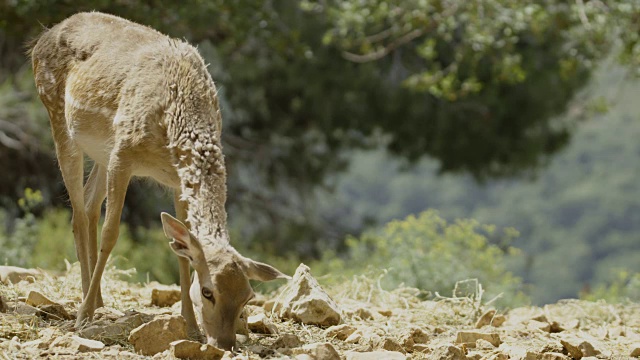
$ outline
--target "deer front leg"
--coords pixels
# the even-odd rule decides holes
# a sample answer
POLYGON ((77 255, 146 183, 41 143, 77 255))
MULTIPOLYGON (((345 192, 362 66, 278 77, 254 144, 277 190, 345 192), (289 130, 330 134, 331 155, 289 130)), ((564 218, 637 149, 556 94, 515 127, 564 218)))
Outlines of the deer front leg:
POLYGON ((118 239, 120 221, 124 200, 131 175, 131 171, 126 161, 117 156, 117 152, 114 151, 109 162, 110 165, 107 171, 107 199, 106 214, 101 236, 100 251, 98 254, 96 265, 91 278, 91 282, 88 293, 79 309, 75 328, 79 328, 84 322, 92 317, 96 307, 96 302, 100 286, 100 282, 109 256, 118 239))
MULTIPOLYGON (((84 188, 85 210, 88 216, 88 247, 90 275, 92 275, 96 265, 97 259, 97 229, 101 213, 101 208, 106 196, 106 169, 97 163, 95 163, 84 188)), ((96 302, 96 307, 103 307, 103 302, 100 289, 99 287, 96 302)))
MULTIPOLYGON (((200 331, 195 317, 193 305, 189 295, 191 282, 190 275, 190 265, 188 259, 180 256, 177 256, 179 264, 180 283, 181 291, 181 315, 185 318, 187 325, 187 331, 190 338, 200 341, 204 339, 200 331)), ((179 220, 186 224, 187 211, 185 202, 180 201, 180 191, 175 189, 174 196, 174 206, 176 211, 176 215, 179 220)))

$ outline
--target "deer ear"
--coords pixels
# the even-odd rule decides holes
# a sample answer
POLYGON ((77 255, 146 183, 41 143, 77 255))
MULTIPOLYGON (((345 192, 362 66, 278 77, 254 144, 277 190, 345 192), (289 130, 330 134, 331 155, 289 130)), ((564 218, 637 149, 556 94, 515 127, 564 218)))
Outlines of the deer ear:
POLYGON ((195 251, 196 251, 194 242, 187 227, 180 221, 167 213, 161 213, 161 218, 165 235, 174 240, 170 242, 171 249, 179 256, 189 258, 192 262, 195 257, 195 251))
POLYGON ((245 271, 248 278, 250 279, 262 281, 270 281, 276 279, 291 279, 291 277, 282 273, 274 267, 270 265, 252 260, 248 258, 244 258, 245 271))

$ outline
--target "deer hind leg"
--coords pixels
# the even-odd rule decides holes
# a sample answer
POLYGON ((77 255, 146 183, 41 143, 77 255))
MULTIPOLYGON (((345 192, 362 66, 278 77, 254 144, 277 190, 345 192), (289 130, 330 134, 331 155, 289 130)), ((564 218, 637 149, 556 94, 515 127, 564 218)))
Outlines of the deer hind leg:
POLYGON ((118 144, 110 156, 109 165, 106 174, 107 189, 106 194, 107 203, 106 208, 106 214, 101 236, 100 251, 98 254, 95 268, 94 268, 88 293, 79 309, 75 327, 80 327, 84 322, 92 317, 95 310, 102 276, 109 256, 118 239, 120 220, 125 197, 131 174, 131 169, 128 162, 122 157, 122 153, 118 149, 118 144))
MULTIPOLYGON (((190 273, 190 265, 188 259, 180 256, 177 256, 179 264, 179 268, 181 292, 181 315, 185 318, 187 325, 187 329, 189 337, 198 341, 203 340, 195 317, 193 305, 189 295, 191 282, 190 273)), ((187 212, 187 204, 180 200, 180 191, 176 189, 174 193, 174 206, 176 211, 176 215, 179 220, 188 225, 186 222, 187 212)))
MULTIPOLYGON (((88 240, 89 266, 92 276, 96 265, 97 259, 97 229, 101 213, 101 208, 106 196, 106 168, 95 162, 84 188, 85 210, 88 216, 88 240)), ((96 303, 96 307, 103 307, 103 302, 100 287, 98 289, 96 303)))
POLYGON ((88 219, 84 206, 83 183, 84 178, 83 157, 83 153, 73 141, 71 140, 67 131, 65 117, 62 111, 55 108, 48 108, 52 127, 52 132, 55 144, 58 162, 65 186, 67 190, 72 208, 72 223, 76 252, 81 268, 81 272, 83 295, 85 298, 89 288, 91 272, 89 262, 88 237, 88 219))

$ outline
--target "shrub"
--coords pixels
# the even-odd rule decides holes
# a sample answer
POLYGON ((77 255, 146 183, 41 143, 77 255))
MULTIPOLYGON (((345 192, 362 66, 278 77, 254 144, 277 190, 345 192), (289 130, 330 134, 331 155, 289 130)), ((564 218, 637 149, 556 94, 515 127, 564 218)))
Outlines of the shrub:
POLYGON ((456 282, 468 279, 478 279, 485 289, 484 300, 490 300, 503 293, 497 301, 498 305, 517 305, 527 301, 522 291, 522 281, 507 271, 507 262, 517 257, 519 253, 515 248, 504 246, 505 250, 491 242, 503 244, 509 243, 518 233, 512 229, 506 229, 503 234, 498 234, 493 225, 481 225, 476 220, 464 219, 449 223, 433 210, 429 210, 418 215, 390 222, 380 230, 367 232, 359 238, 351 237, 347 239, 348 254, 342 258, 333 253, 327 253, 319 263, 313 266, 323 273, 349 275, 365 272, 372 269, 389 272, 382 279, 382 285, 388 288, 394 288, 403 285, 414 287, 428 292, 432 295, 451 296, 456 282))

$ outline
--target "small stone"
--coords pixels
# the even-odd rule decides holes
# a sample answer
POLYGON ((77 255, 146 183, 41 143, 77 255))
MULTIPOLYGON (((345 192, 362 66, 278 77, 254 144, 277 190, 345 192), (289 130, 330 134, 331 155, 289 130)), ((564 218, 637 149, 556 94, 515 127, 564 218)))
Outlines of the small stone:
POLYGON ((495 315, 491 323, 491 326, 495 327, 499 327, 506 322, 506 317, 502 314, 497 314, 499 315, 495 315))
POLYGON ((2 296, 0 294, 0 313, 5 313, 9 310, 8 309, 6 302, 2 296))
POLYGON ((386 337, 382 342, 382 346, 381 347, 385 350, 396 352, 405 353, 406 351, 405 350, 399 342, 392 338, 391 338, 386 337))
POLYGON ((357 330, 350 335, 344 340, 347 343, 355 344, 357 343, 361 340, 363 335, 361 331, 359 330, 357 330))
POLYGON ((430 347, 424 344, 415 344, 412 349, 415 352, 419 352, 427 354, 431 352, 432 350, 430 347))
POLYGON ((560 341, 564 349, 572 358, 576 359, 580 359, 586 356, 595 356, 600 354, 601 352, 595 349, 593 345, 589 342, 583 339, 573 336, 566 336, 560 339, 560 341))
POLYGON ((408 351, 414 348, 414 344, 426 344, 429 340, 429 335, 421 329, 416 327, 414 327, 408 330, 405 330, 401 336, 401 342, 404 348, 408 351))
POLYGON ((487 360, 508 360, 509 358, 510 357, 500 352, 499 352, 490 356, 487 360))
POLYGON ((640 357, 640 344, 635 344, 631 346, 630 355, 628 356, 635 357, 640 357))
POLYGON ((58 304, 51 304, 39 306, 36 315, 42 318, 43 320, 48 321, 72 320, 73 318, 66 310, 62 305, 58 304))
POLYGON ((41 293, 37 291, 33 290, 31 291, 30 291, 25 302, 28 305, 36 307, 44 305, 52 305, 56 304, 55 302, 49 299, 41 293))
POLYGON ((530 320, 534 320, 536 321, 548 323, 549 322, 545 314, 541 312, 537 314, 536 314, 530 318, 530 320))
POLYGON ((128 338, 129 342, 133 345, 136 352, 145 355, 150 356, 163 351, 169 349, 171 342, 178 340, 187 339, 186 322, 182 316, 172 315, 160 315, 153 320, 132 330, 128 338))
MULTIPOLYGON (((549 353, 543 353, 541 357, 537 357, 536 359, 545 360, 570 360, 571 358, 561 353, 547 352, 549 353)), ((527 360, 529 360, 529 357, 527 357, 527 360)))
POLYGON ((253 344, 246 347, 247 350, 260 356, 261 357, 270 357, 274 355, 275 354, 274 350, 270 349, 263 345, 259 344, 253 344))
POLYGON ((358 308, 347 311, 345 314, 351 318, 354 318, 360 320, 370 320, 374 318, 373 314, 367 309, 362 307, 358 307, 358 308))
POLYGON ((483 353, 478 351, 474 351, 476 352, 469 352, 466 356, 466 360, 481 360, 483 357, 483 353))
POLYGON ((271 312, 274 308, 276 301, 272 299, 271 300, 267 300, 264 302, 262 306, 266 313, 267 312, 271 312))
POLYGON ((29 282, 34 282, 38 278, 42 276, 41 272, 37 270, 33 269, 28 269, 12 266, 0 266, 0 283, 7 285, 11 284, 9 283, 15 284, 21 281, 25 280, 29 282))
POLYGON ((345 360, 377 360, 381 359, 390 360, 404 360, 408 357, 402 353, 390 351, 378 350, 379 351, 366 352, 348 351, 344 353, 345 360))
POLYGON ((327 328, 324 332, 325 337, 330 338, 335 338, 341 340, 345 340, 352 334, 356 331, 356 327, 346 324, 340 324, 342 325, 337 325, 327 328))
POLYGON ((464 350, 451 344, 440 346, 433 350, 430 355, 428 359, 439 360, 466 360, 466 355, 464 350))
POLYGON ((225 355, 225 351, 210 345, 188 340, 178 340, 170 343, 171 353, 174 357, 181 359, 204 360, 219 360, 225 355))
POLYGON ((35 307, 31 306, 21 302, 17 302, 13 304, 13 312, 20 315, 36 315, 38 311, 39 310, 35 307))
POLYGON ((377 312, 381 315, 387 317, 391 317, 393 315, 393 311, 389 309, 378 309, 377 312))
POLYGON ((248 329, 254 333, 269 334, 278 334, 278 329, 273 323, 264 313, 260 313, 260 314, 249 316, 247 320, 248 329))
POLYGON ((478 339, 477 341, 476 339, 475 347, 478 349, 494 349, 495 347, 493 344, 488 341, 484 339, 478 339))
POLYGON ((293 348, 298 347, 302 345, 302 341, 299 339, 297 335, 293 334, 283 334, 278 337, 274 343, 273 342, 272 348, 276 349, 287 348, 293 348))
POLYGON ((340 360, 340 356, 333 346, 329 343, 315 343, 313 344, 306 345, 300 348, 296 348, 291 351, 292 355, 299 355, 304 354, 309 355, 312 359, 317 360, 340 360))
POLYGON ((108 307, 101 307, 97 309, 96 309, 94 313, 94 320, 104 320, 115 321, 125 316, 126 315, 122 312, 116 309, 108 307))
POLYGON ((51 342, 50 347, 53 348, 59 347, 66 348, 76 351, 81 352, 93 352, 102 350, 105 346, 103 342, 88 339, 73 335, 67 334, 58 338, 51 342))
POLYGON ((129 336, 132 330, 152 320, 154 318, 150 315, 136 312, 129 312, 128 314, 118 319, 114 323, 106 322, 105 324, 105 320, 100 320, 90 326, 79 330, 79 334, 83 337, 95 340, 99 340, 103 342, 107 345, 112 345, 120 342, 124 342, 129 336))
POLYGON ((282 319, 291 319, 299 323, 322 326, 328 326, 340 324, 341 318, 341 312, 336 302, 331 298, 311 275, 309 267, 301 263, 292 280, 279 297, 282 300, 275 304, 275 310, 282 319))
POLYGON ((548 323, 535 320, 530 320, 527 324, 527 329, 534 331, 538 330, 540 331, 547 332, 551 332, 551 325, 548 323))
POLYGON ((475 329, 479 329, 485 326, 490 325, 496 313, 496 311, 492 309, 485 312, 478 320, 475 325, 475 329))
POLYGON ((153 289, 151 295, 151 305, 162 307, 169 307, 173 305, 181 299, 181 293, 180 289, 176 287, 166 286, 160 286, 153 289))
POLYGON ((496 347, 500 345, 501 342, 499 334, 495 333, 488 333, 473 331, 458 331, 457 336, 456 343, 460 343, 465 344, 469 347, 473 347, 478 339, 483 339, 489 342, 496 347))

